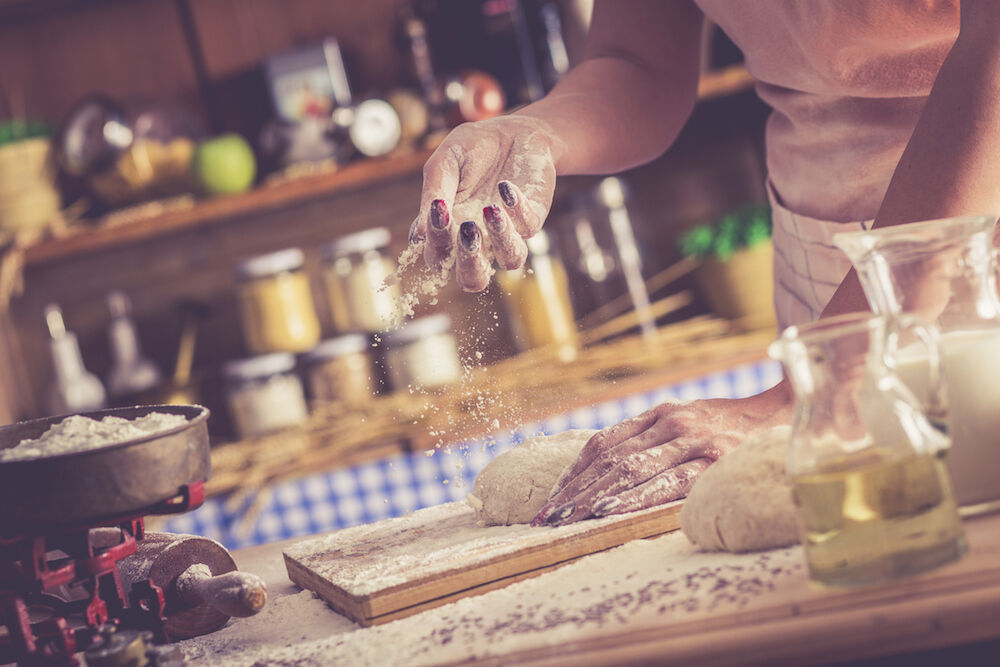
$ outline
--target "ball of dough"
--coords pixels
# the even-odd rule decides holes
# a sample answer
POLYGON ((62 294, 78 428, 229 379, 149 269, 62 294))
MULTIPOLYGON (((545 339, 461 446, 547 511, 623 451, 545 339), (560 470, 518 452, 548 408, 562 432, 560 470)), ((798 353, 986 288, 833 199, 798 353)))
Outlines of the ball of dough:
POLYGON ((682 530, 692 542, 704 550, 740 552, 778 548, 799 542, 791 484, 786 472, 786 461, 791 432, 790 426, 778 426, 763 432, 721 458, 704 472, 696 482, 684 503, 679 517, 682 530))
POLYGON ((467 503, 476 510, 479 525, 487 526, 529 523, 545 504, 565 470, 574 463, 585 444, 598 431, 592 430, 571 430, 556 435, 531 438, 493 459, 477 476, 472 493, 467 498, 467 503))

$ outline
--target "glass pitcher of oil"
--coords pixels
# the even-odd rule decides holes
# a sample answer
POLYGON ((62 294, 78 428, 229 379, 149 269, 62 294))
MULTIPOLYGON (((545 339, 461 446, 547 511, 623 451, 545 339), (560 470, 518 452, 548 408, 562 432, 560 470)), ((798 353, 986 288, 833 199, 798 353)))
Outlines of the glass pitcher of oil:
POLYGON ((938 335, 911 316, 890 319, 864 312, 825 319, 809 325, 787 328, 769 350, 771 356, 782 361, 795 392, 796 406, 787 468, 793 484, 800 534, 812 580, 826 585, 847 586, 877 583, 923 571, 960 558, 966 548, 963 531, 942 458, 949 441, 926 417, 918 400, 890 370, 903 335, 917 335, 928 349, 930 401, 940 401, 938 335))
MULTIPOLYGON (((1000 509, 1000 448, 995 435, 1000 431, 1000 302, 997 291, 997 263, 993 244, 996 216, 965 216, 834 235, 834 243, 848 255, 857 271, 867 298, 875 312, 886 316, 913 312, 941 331, 942 374, 949 410, 942 416, 953 444, 946 460, 962 515, 973 515, 1000 509)), ((927 348, 915 343, 899 351, 895 372, 920 400, 927 400, 927 348)))

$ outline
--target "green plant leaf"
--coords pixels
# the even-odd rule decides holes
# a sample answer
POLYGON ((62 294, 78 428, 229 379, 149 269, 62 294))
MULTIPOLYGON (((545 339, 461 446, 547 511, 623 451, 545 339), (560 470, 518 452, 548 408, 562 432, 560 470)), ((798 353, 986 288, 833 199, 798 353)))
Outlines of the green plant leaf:
POLYGON ((712 227, 707 224, 698 224, 680 237, 679 244, 682 253, 687 256, 699 259, 706 257, 712 250, 714 235, 712 227))
POLYGON ((16 119, 0 123, 0 145, 5 145, 28 139, 40 137, 46 137, 50 135, 50 129, 47 123, 37 120, 16 119))
POLYGON ((701 259, 711 256, 721 261, 725 261, 740 249, 752 247, 771 238, 771 217, 769 207, 759 204, 750 204, 728 212, 712 223, 698 224, 680 237, 679 242, 680 249, 686 256, 701 259))

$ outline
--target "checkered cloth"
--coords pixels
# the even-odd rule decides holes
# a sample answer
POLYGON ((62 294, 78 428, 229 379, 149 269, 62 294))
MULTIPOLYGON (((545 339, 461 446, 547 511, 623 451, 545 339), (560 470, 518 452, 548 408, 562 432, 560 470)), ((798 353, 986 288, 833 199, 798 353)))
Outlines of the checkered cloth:
POLYGON ((478 440, 446 446, 432 452, 407 453, 342 469, 315 474, 276 484, 270 498, 248 529, 242 520, 250 505, 250 499, 240 508, 227 508, 225 498, 210 498, 198 510, 167 519, 158 529, 165 531, 203 535, 216 539, 232 549, 293 537, 328 531, 403 515, 418 509, 465 498, 477 475, 492 458, 533 435, 558 433, 570 429, 600 429, 645 411, 667 400, 690 400, 702 398, 735 398, 755 394, 775 384, 781 377, 781 366, 775 361, 761 361, 677 384, 580 409, 478 440))

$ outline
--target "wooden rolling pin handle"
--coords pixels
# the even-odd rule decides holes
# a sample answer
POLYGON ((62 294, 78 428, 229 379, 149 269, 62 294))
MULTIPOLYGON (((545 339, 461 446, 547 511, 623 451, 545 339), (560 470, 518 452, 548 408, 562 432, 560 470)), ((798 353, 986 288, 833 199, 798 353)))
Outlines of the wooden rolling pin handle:
POLYGON ((204 603, 229 616, 236 617, 246 617, 254 615, 265 605, 267 598, 267 590, 264 581, 256 575, 247 572, 233 571, 213 577, 208 566, 202 563, 196 563, 189 567, 177 577, 175 587, 178 595, 182 601, 189 605, 194 606, 204 603))

